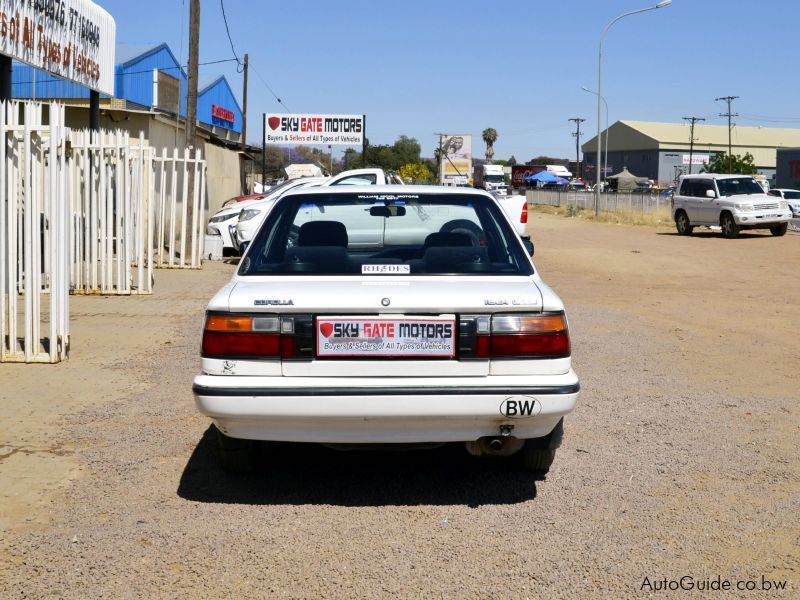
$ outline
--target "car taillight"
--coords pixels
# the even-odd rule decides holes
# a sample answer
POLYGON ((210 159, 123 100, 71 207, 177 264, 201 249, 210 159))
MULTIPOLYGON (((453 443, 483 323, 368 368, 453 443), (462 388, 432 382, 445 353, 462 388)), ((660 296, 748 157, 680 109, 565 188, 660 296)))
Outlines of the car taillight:
POLYGON ((520 218, 520 222, 524 224, 528 223, 528 205, 526 200, 523 205, 520 218))
POLYGON ((313 357, 313 333, 311 315, 280 316, 276 315, 244 315, 217 313, 209 313, 206 318, 202 342, 202 356, 206 358, 233 359, 279 359, 304 359, 313 357))
POLYGON ((463 315, 459 322, 459 359, 516 358, 562 358, 570 356, 571 350, 567 324, 564 313, 537 314, 463 315))

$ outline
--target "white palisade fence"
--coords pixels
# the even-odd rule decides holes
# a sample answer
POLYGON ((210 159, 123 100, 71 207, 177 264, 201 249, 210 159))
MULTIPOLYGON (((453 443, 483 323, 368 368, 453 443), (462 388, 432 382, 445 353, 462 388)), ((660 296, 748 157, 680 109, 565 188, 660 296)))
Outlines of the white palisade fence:
POLYGON ((201 267, 203 251, 203 234, 205 230, 205 222, 206 164, 201 154, 179 156, 177 148, 170 156, 165 148, 161 155, 154 157, 154 192, 158 209, 155 215, 156 229, 155 241, 156 247, 155 266, 159 268, 187 268, 196 269, 201 267), (189 172, 194 170, 193 194, 189 189, 189 172), (190 203, 192 208, 190 218, 189 210, 190 203))
POLYGON ((126 132, 75 130, 66 128, 63 105, 11 101, 0 104, 0 362, 59 362, 67 357, 69 348, 69 294, 131 295, 152 293, 154 267, 197 269, 202 265, 206 177, 206 163, 199 154, 184 156, 164 150, 159 157, 145 142, 143 134, 132 140, 126 132), (191 172, 193 176, 193 190, 189 190, 191 172))
POLYGON ((152 293, 153 277, 153 218, 154 206, 152 162, 152 148, 145 147, 142 133, 134 146, 126 132, 91 131, 71 131, 72 168, 70 186, 72 210, 71 265, 72 292, 78 294, 126 295, 152 293))
POLYGON ((44 119, 44 104, 10 102, 0 103, 0 362, 58 362, 67 357, 69 346, 69 236, 70 210, 67 196, 68 148, 63 108, 52 104, 47 109, 47 124, 44 119))

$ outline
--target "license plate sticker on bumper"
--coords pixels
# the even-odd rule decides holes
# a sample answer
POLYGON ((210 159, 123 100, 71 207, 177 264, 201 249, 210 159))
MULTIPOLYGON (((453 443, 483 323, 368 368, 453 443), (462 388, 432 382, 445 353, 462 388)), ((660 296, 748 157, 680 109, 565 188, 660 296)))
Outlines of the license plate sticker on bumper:
POLYGON ((418 317, 409 316, 397 317, 318 317, 317 322, 317 357, 428 357, 451 358, 455 356, 455 315, 431 316, 418 317))

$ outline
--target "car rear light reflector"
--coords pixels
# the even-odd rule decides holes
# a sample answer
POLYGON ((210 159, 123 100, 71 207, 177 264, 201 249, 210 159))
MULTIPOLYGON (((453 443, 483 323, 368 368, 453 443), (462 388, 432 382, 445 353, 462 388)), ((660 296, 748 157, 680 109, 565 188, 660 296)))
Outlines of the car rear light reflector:
POLYGON ((230 359, 262 359, 267 358, 298 359, 309 358, 313 355, 312 320, 310 315, 279 316, 275 315, 233 315, 213 313, 207 315, 202 342, 202 356, 207 358, 230 359))
POLYGON ((543 314, 514 314, 496 315, 492 317, 490 356, 500 358, 526 358, 559 358, 569 356, 571 351, 567 324, 564 313, 543 314))
POLYGON ((528 205, 526 200, 523 205, 521 213, 520 222, 524 224, 528 223, 528 205))

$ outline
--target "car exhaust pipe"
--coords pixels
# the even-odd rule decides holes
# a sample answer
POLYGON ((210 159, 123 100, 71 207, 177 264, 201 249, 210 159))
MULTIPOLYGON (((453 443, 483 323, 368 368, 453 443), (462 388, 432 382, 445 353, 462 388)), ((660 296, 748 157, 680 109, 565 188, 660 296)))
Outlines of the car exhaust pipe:
POLYGON ((481 456, 494 457, 509 456, 519 451, 524 446, 524 440, 508 435, 510 436, 488 436, 479 438, 478 440, 465 442, 466 448, 468 452, 474 456, 481 456))

